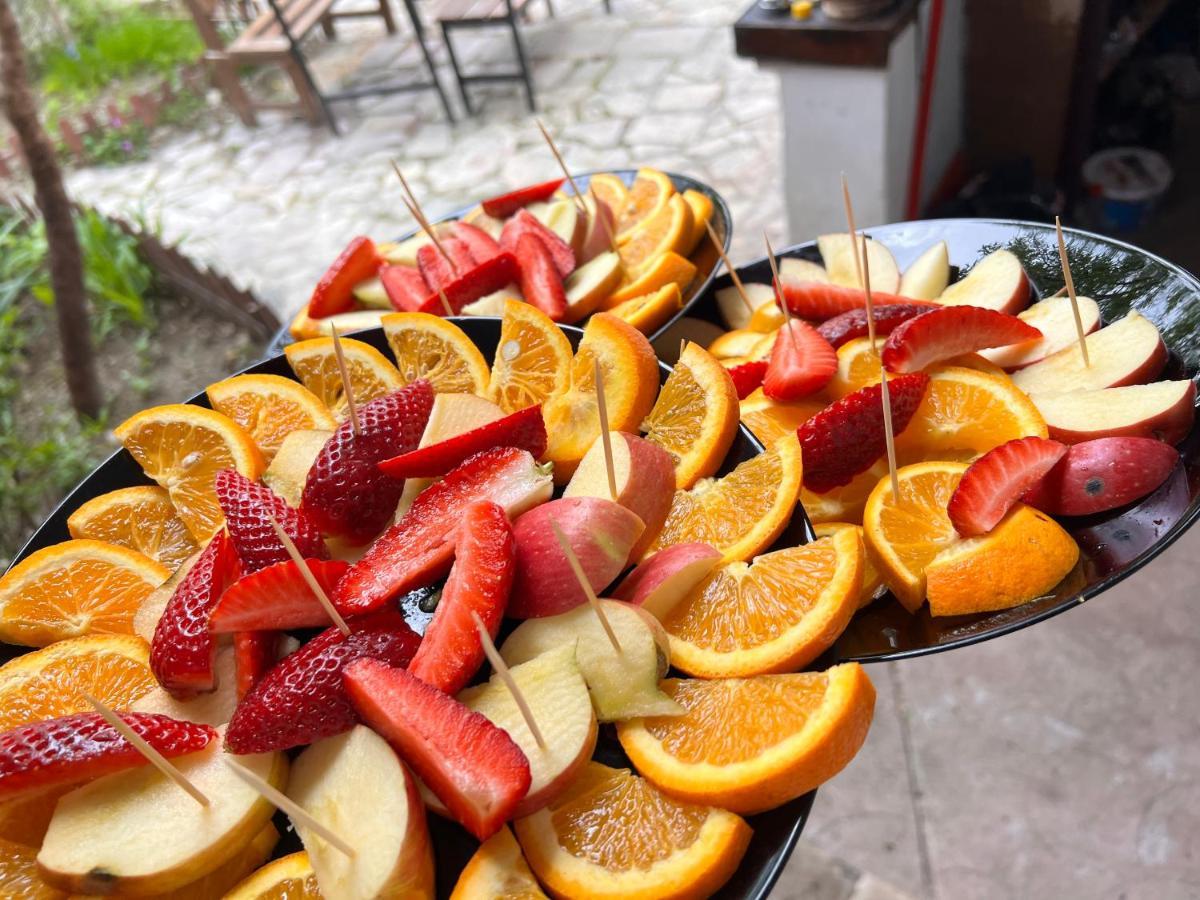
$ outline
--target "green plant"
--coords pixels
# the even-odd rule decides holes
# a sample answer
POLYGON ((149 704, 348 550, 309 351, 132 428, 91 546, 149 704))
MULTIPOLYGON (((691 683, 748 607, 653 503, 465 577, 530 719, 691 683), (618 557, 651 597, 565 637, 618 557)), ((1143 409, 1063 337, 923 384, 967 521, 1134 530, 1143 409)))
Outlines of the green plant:
POLYGON ((119 164, 143 158, 147 155, 149 144, 149 132, 139 119, 127 120, 116 119, 109 122, 109 127, 94 133, 85 134, 82 139, 85 154, 90 162, 102 165, 119 164))

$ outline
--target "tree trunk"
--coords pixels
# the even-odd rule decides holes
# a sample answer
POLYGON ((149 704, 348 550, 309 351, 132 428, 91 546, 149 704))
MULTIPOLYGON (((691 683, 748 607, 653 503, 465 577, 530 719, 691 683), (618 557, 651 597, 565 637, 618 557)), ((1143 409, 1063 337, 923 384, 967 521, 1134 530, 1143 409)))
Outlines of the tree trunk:
POLYGON ((98 418, 102 403, 91 337, 84 281, 82 257, 70 202, 66 193, 53 145, 41 125, 28 82, 24 50, 18 25, 8 0, 0 0, 0 78, 4 87, 3 102, 5 113, 20 141, 35 188, 35 199, 44 219, 56 316, 70 397, 77 416, 89 418, 98 418))

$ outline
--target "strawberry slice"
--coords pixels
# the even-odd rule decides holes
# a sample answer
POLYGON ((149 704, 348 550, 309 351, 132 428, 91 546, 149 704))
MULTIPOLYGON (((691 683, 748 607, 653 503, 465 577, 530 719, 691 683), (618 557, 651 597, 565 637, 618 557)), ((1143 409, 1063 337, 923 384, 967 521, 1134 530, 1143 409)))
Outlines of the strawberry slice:
POLYGON ((522 209, 506 222, 501 232, 500 245, 505 250, 515 253, 520 238, 526 234, 532 234, 543 244, 552 258, 561 280, 565 280, 576 267, 574 252, 569 245, 526 210, 522 209))
POLYGON ((338 583, 332 600, 343 615, 361 614, 379 607, 391 598, 428 585, 445 576, 453 559, 453 535, 469 505, 482 499, 498 504, 511 518, 551 497, 552 477, 528 451, 507 447, 482 452, 468 459, 418 496, 405 517, 379 537, 338 583))
POLYGON ((343 676, 349 695, 363 720, 386 740, 444 804, 452 816, 481 841, 491 836, 511 817, 530 787, 531 777, 528 759, 508 734, 491 721, 404 670, 391 667, 377 660, 365 659, 346 666, 343 676))
POLYGON ((306 314, 316 320, 354 309, 353 288, 359 283, 375 275, 383 262, 373 242, 369 237, 360 236, 354 238, 319 280, 311 296, 306 314))
POLYGON ((888 371, 902 373, 919 371, 938 361, 983 349, 1005 346, 1035 340, 1043 336, 1040 330, 1015 316, 989 309, 964 305, 942 307, 903 322, 892 331, 883 347, 881 358, 888 371))
MULTIPOLYGON (((517 278, 518 268, 516 259, 510 252, 501 253, 477 265, 446 286, 444 293, 455 315, 460 314, 464 306, 505 287, 517 278)), ((446 315, 440 294, 435 291, 425 297, 418 311, 439 315, 446 315)))
POLYGON ((567 304, 563 279, 544 243, 534 233, 526 232, 516 240, 515 251, 519 269, 519 284, 525 300, 539 309, 554 321, 561 321, 567 313, 567 304))
MULTIPOLYGON (((886 453, 881 385, 875 383, 848 395, 801 424, 797 431, 802 450, 804 487, 817 493, 824 493, 849 483, 855 476, 868 469, 886 453)), ((918 407, 930 379, 923 372, 889 378, 889 394, 894 435, 902 434, 918 407)))
POLYGON ((226 526, 246 572, 252 572, 290 558, 269 521, 273 517, 292 540, 302 556, 325 560, 329 553, 316 523, 307 512, 292 507, 268 487, 250 480, 232 468, 218 471, 215 481, 215 490, 226 520, 226 526))
POLYGON ((498 242, 486 232, 479 228, 466 222, 459 221, 452 224, 451 229, 453 236, 467 247, 473 260, 476 264, 484 262, 498 255, 503 252, 498 242))
POLYGON ((959 533, 966 537, 982 535, 992 530, 1027 491, 1036 486, 1067 452, 1067 446, 1058 442, 1038 437, 1026 437, 1001 444, 981 456, 967 468, 947 505, 949 519, 959 533))
MULTIPOLYGON (((79 713, 25 725, 0 734, 0 801, 25 793, 93 779, 147 764, 146 758, 98 713, 79 713)), ((137 734, 166 757, 174 757, 203 750, 218 734, 212 726, 176 720, 166 715, 146 713, 121 713, 120 718, 137 734)))
MULTIPOLYGON (((289 559, 244 576, 226 590, 212 610, 209 621, 210 628, 215 634, 261 630, 278 631, 302 628, 325 627, 331 624, 329 617, 312 591, 295 562, 289 559)), ((346 561, 306 559, 304 563, 328 596, 350 567, 346 561)))
POLYGON ((452 695, 464 688, 483 663, 485 656, 472 615, 477 614, 493 638, 498 632, 515 578, 516 545, 511 526, 503 509, 494 503, 484 501, 468 505, 455 539, 455 561, 435 612, 418 650, 409 667, 409 672, 432 686, 452 695))
POLYGON ((563 183, 564 179, 560 178, 532 185, 486 199, 481 204, 483 211, 494 218, 505 219, 517 210, 536 202, 542 202, 550 199, 563 183))
POLYGON ((546 451, 547 437, 540 405, 533 405, 492 422, 448 439, 381 462, 378 466, 393 478, 437 477, 445 474, 468 458, 480 452, 499 447, 515 447, 526 450, 538 458, 546 451))
POLYGON ((751 360, 729 368, 728 371, 733 381, 739 400, 745 399, 748 395, 761 386, 768 368, 768 362, 764 360, 751 360))
POLYGON ((233 639, 236 682, 236 694, 239 700, 246 695, 277 662, 282 635, 274 631, 243 631, 235 633, 233 639))
MULTIPOLYGON (((866 297, 865 290, 822 282, 803 282, 781 278, 781 291, 789 311, 795 316, 812 321, 823 321, 854 309, 865 308, 866 297)), ((929 306, 929 301, 918 300, 872 290, 873 305, 915 304, 925 308, 929 306)))
POLYGON ((772 400, 785 402, 803 398, 819 391, 832 379, 837 369, 837 353, 811 325, 794 319, 780 329, 773 345, 762 385, 765 395, 772 400))
POLYGON ((428 296, 429 289, 418 268, 404 265, 384 265, 379 271, 379 278, 393 308, 399 311, 417 311, 428 296))
POLYGON ((223 592, 240 577, 241 567, 238 555, 227 533, 223 530, 215 535, 177 586, 155 628, 151 644, 150 667, 163 688, 178 699, 187 699, 198 693, 213 691, 216 687, 215 663, 216 639, 209 629, 209 616, 223 592))
MULTIPOLYGON (((817 330, 836 349, 851 340, 869 335, 866 308, 849 310, 822 323, 817 330)), ((905 303, 874 305, 875 331, 877 335, 884 336, 893 331, 900 323, 941 306, 930 301, 918 301, 913 300, 905 303)))
POLYGON ((439 241, 449 257, 449 261, 433 243, 427 244, 419 248, 416 255, 418 268, 430 291, 444 289, 455 280, 475 267, 477 261, 473 258, 467 245, 457 238, 449 237, 439 241))
POLYGON ((363 404, 356 410, 361 433, 355 435, 352 421, 343 422, 326 442, 309 471, 303 491, 301 508, 308 513, 323 533, 343 537, 355 544, 363 544, 378 533, 393 515, 403 490, 403 482, 388 477, 378 467, 378 463, 395 455, 416 449, 432 408, 434 393, 428 380, 418 379, 400 390, 363 404))
POLYGON ((229 723, 226 735, 226 748, 237 755, 293 748, 346 731, 359 721, 342 684, 342 669, 351 661, 362 658, 378 659, 391 665, 406 666, 415 654, 420 640, 397 610, 387 609, 348 622, 352 634, 345 638, 335 626, 326 630, 274 665, 239 703, 229 723))

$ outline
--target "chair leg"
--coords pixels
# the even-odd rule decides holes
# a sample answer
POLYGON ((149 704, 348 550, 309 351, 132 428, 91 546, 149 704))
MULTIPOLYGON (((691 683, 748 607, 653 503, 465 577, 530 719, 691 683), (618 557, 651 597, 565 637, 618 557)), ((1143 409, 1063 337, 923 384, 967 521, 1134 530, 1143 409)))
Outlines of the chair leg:
POLYGON ((468 116, 473 116, 474 112, 466 84, 463 80, 463 75, 454 48, 449 28, 444 21, 440 23, 444 42, 465 109, 468 116))
POLYGON ((526 93, 528 107, 531 112, 536 112, 536 106, 531 74, 515 15, 511 15, 511 7, 508 22, 512 32, 515 49, 526 93))
POLYGON ((384 23, 388 34, 396 34, 396 26, 390 5, 389 0, 379 0, 378 12, 384 23))
POLYGON ((252 102, 243 87, 238 76, 236 65, 226 57, 209 58, 213 80, 227 102, 242 122, 249 127, 257 126, 257 119, 252 102))
POLYGON ((337 36, 333 15, 327 15, 321 18, 321 27, 327 39, 335 40, 337 36))
POLYGON ((306 119, 313 125, 320 125, 325 117, 319 100, 314 89, 294 58, 288 56, 282 60, 282 66, 289 76, 294 86, 298 99, 298 107, 306 119))

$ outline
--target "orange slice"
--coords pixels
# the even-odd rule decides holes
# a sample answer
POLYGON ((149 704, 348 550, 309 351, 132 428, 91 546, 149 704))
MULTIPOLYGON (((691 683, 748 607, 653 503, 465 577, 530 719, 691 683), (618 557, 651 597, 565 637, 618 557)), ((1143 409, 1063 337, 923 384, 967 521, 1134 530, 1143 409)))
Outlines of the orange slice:
POLYGON ((719 479, 702 479, 690 490, 676 492, 664 526, 643 556, 643 560, 664 547, 687 542, 704 542, 721 551, 725 562, 747 560, 761 552, 775 541, 790 521, 798 499, 803 474, 799 442, 794 433, 781 439, 768 451, 741 463, 731 472, 719 479))
POLYGON ((670 640, 672 665, 689 674, 712 678, 723 678, 789 671, 805 666, 831 646, 856 612, 862 582, 863 546, 857 532, 848 530, 801 545, 758 556, 752 563, 734 562, 716 569, 696 590, 675 606, 662 622, 670 640))
POLYGON ((46 884, 39 876, 36 861, 38 849, 0 839, 0 895, 7 900, 67 900, 68 895, 46 884))
POLYGON ((691 232, 685 244, 677 249, 681 255, 690 256, 702 242, 707 239, 706 226, 711 220, 714 210, 714 203, 708 195, 695 189, 686 189, 682 196, 691 209, 693 223, 691 232))
POLYGON ((300 429, 334 429, 337 423, 325 404, 312 392, 292 379, 270 374, 249 374, 226 379, 209 386, 206 393, 214 409, 235 421, 249 433, 269 465, 287 434, 300 429))
MULTIPOLYGON (((226 898, 230 890, 249 874, 264 863, 271 854, 279 839, 278 831, 269 823, 250 840, 239 845, 231 856, 205 875, 168 893, 170 900, 209 900, 216 897, 226 898)), ((154 895, 161 900, 165 900, 164 895, 154 895)))
POLYGON ((502 898, 506 900, 544 900, 545 897, 523 856, 520 848, 510 829, 506 825, 480 846, 461 873, 450 895, 450 900, 482 900, 486 898, 502 898))
POLYGON ((736 359, 740 362, 752 360, 766 360, 769 356, 776 337, 774 332, 766 334, 745 329, 736 329, 721 335, 710 343, 708 347, 709 352, 720 359, 736 359))
POLYGON ((545 458, 553 462, 555 482, 565 483, 600 433, 595 377, 595 362, 600 361, 610 430, 634 432, 653 407, 658 391, 658 364, 653 349, 644 335, 628 324, 609 314, 597 313, 589 320, 571 366, 570 386, 567 391, 548 400, 543 407, 548 441, 545 458))
POLYGON ((670 283, 654 292, 622 302, 609 310, 611 314, 627 322, 644 334, 651 334, 659 329, 676 313, 682 308, 682 297, 679 286, 675 283, 670 283))
POLYGON ((222 900, 321 900, 322 896, 306 852, 300 851, 271 861, 239 883, 222 900))
POLYGON ((769 810, 819 787, 847 766, 864 743, 872 720, 876 694, 868 675, 858 663, 846 663, 822 672, 759 675, 754 677, 712 680, 666 679, 659 688, 684 708, 684 715, 630 720, 617 724, 620 742, 640 774, 672 797, 698 804, 716 804, 742 815, 769 810))
POLYGON ((166 490, 156 486, 139 486, 120 489, 98 496, 80 506, 68 519, 68 530, 73 538, 102 541, 123 546, 149 557, 172 571, 200 548, 177 513, 166 490))
POLYGON ((668 174, 652 168, 643 168, 638 170, 623 206, 615 208, 617 240, 621 244, 643 223, 649 221, 664 207, 677 192, 668 174))
MULTIPOLYGON (((869 338, 863 337, 850 340, 837 349, 838 369, 825 391, 835 399, 839 399, 862 388, 880 381, 881 368, 879 353, 871 351, 869 338)), ((972 369, 996 376, 1005 377, 1004 371, 977 354, 967 354, 948 361, 930 371, 938 371, 948 366, 954 366, 972 369)), ((877 339, 880 348, 883 342, 877 339)))
POLYGON ((642 269, 665 253, 672 252, 684 255, 688 252, 686 246, 690 240, 694 221, 691 206, 679 195, 674 195, 654 214, 633 230, 619 245, 618 250, 622 265, 630 280, 635 279, 642 269))
MULTIPOLYGON (((285 355, 295 374, 308 389, 320 399, 339 421, 345 421, 349 411, 331 337, 321 337, 290 344, 285 349, 285 355)), ((341 342, 355 403, 360 405, 400 389, 406 384, 400 374, 382 353, 369 344, 354 339, 342 338, 341 342)))
POLYGON ((602 310, 609 310, 629 300, 655 292, 670 284, 676 284, 682 292, 686 290, 697 273, 696 265, 671 250, 658 255, 638 273, 601 303, 602 310))
POLYGON ((88 694, 119 710, 128 709, 132 703, 157 687, 157 682, 149 668, 149 645, 139 637, 128 635, 90 635, 58 642, 16 658, 0 667, 0 732, 30 723, 93 709, 83 695, 88 694))
POLYGON ((485 396, 490 375, 487 361, 472 341, 458 326, 442 317, 418 312, 389 313, 381 321, 404 385, 423 377, 429 381, 436 392, 465 393, 485 396))
POLYGON ((750 330, 766 334, 775 332, 786 323, 786 317, 780 306, 773 300, 758 306, 754 311, 747 326, 750 330))
POLYGON ((570 342, 551 319, 532 305, 510 299, 505 303, 500 335, 486 396, 509 414, 565 392, 570 384, 572 353, 570 342))
POLYGON ((44 646, 58 640, 90 634, 132 634, 133 618, 143 600, 170 576, 170 570, 130 548, 87 539, 66 541, 35 552, 8 571, 0 580, 0 640, 30 646, 44 646))
POLYGON ((736 392, 731 377, 718 360, 698 345, 689 342, 661 390, 653 408, 641 427, 648 440, 661 446, 669 452, 675 461, 676 489, 688 489, 700 478, 713 475, 720 466, 737 433, 739 410, 736 392))
POLYGON ((619 176, 611 173, 602 173, 591 176, 589 180, 587 190, 594 193, 597 197, 609 207, 614 219, 624 211, 629 199, 629 188, 619 176))
POLYGON ((887 461, 879 460, 869 469, 853 478, 850 483, 823 493, 817 493, 802 487, 800 502, 813 525, 828 522, 838 522, 861 523, 867 498, 878 483, 879 479, 888 476, 887 461))
POLYGON ((764 446, 772 446, 780 438, 797 430, 801 424, 823 409, 826 403, 815 397, 789 403, 778 402, 766 397, 761 388, 757 388, 740 402, 740 417, 742 422, 764 446))
MULTIPOLYGON (((862 574, 862 585, 859 595, 858 609, 863 608, 873 602, 884 588, 882 578, 868 554, 864 554, 862 574)), ((826 537, 834 535, 843 530, 851 529, 865 542, 863 528, 859 525, 846 522, 837 522, 831 521, 814 525, 814 531, 817 537, 826 537)))
POLYGON ((224 523, 224 517, 215 493, 215 477, 220 470, 231 467, 255 481, 265 469, 265 462, 250 434, 233 420, 217 412, 188 404, 171 404, 150 408, 134 415, 114 429, 114 433, 147 475, 168 491, 172 502, 188 529, 199 542, 206 542, 224 523))
POLYGON ((516 834, 533 871, 554 896, 586 900, 675 900, 710 896, 735 872, 748 845, 752 830, 741 818, 726 810, 675 801, 627 769, 615 769, 591 761, 566 791, 546 808, 515 823, 516 834))
POLYGON ((58 800, 63 795, 74 789, 78 785, 70 784, 39 791, 33 794, 19 796, 0 803, 0 840, 13 842, 37 848, 41 845, 58 800))

